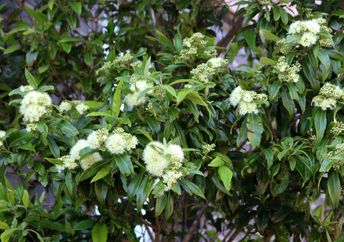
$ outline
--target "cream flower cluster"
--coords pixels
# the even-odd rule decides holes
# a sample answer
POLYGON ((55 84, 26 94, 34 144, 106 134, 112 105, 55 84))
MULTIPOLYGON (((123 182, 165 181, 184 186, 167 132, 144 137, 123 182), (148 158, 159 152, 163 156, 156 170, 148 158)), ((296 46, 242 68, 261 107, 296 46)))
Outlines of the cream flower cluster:
POLYGON ((106 148, 111 154, 118 155, 130 150, 134 149, 137 145, 138 143, 138 139, 134 136, 130 134, 125 132, 122 128, 116 128, 107 138, 105 142, 105 146, 106 148))
POLYGON ((199 33, 194 33, 191 37, 183 39, 183 48, 180 52, 177 58, 180 61, 185 62, 189 62, 194 60, 197 56, 201 54, 205 57, 211 58, 216 56, 216 52, 215 49, 211 50, 204 50, 207 44, 206 38, 203 34, 199 33))
POLYGON ((313 105, 319 107, 324 111, 328 109, 332 110, 336 107, 337 101, 343 100, 344 98, 344 91, 340 88, 339 87, 329 83, 326 83, 320 90, 319 95, 315 96, 312 101, 312 104, 315 104, 313 105))
POLYGON ((344 134, 344 123, 342 122, 335 122, 335 125, 332 127, 330 132, 335 135, 339 135, 344 134))
POLYGON ((107 129, 103 128, 95 131, 93 131, 88 135, 87 140, 87 141, 89 145, 92 149, 103 149, 104 144, 108 137, 109 133, 109 132, 107 129))
POLYGON ((269 104, 268 102, 268 98, 266 94, 257 94, 256 92, 252 91, 243 90, 240 86, 237 86, 233 91, 230 96, 229 102, 230 100, 231 105, 235 107, 238 106, 238 111, 240 115, 243 115, 251 113, 257 114, 259 110, 259 109, 263 104, 267 106, 269 104))
POLYGON ((133 75, 130 80, 130 91, 132 92, 125 97, 125 102, 127 106, 131 109, 136 106, 144 104, 147 101, 146 94, 151 94, 153 90, 152 90, 154 86, 153 83, 150 82, 145 79, 141 79, 141 78, 135 75, 133 75))
POLYGON ((49 95, 45 93, 37 91, 29 91, 29 92, 25 94, 23 99, 21 100, 19 112, 23 115, 23 121, 28 124, 32 123, 34 124, 38 122, 42 117, 50 113, 52 105, 52 101, 49 95))
POLYGON ((203 63, 198 65, 197 67, 192 70, 191 71, 192 79, 205 83, 207 83, 211 81, 215 75, 219 73, 219 72, 227 67, 228 63, 225 59, 218 57, 216 58, 212 58, 207 61, 207 63, 203 63))
POLYGON ((3 145, 3 142, 5 138, 6 134, 6 132, 2 130, 0 130, 0 147, 4 146, 3 145))
POLYGON ((275 68, 277 71, 279 79, 286 82, 290 83, 294 83, 298 82, 300 78, 299 74, 298 74, 301 68, 301 66, 299 62, 294 63, 296 64, 290 65, 286 62, 286 60, 285 56, 283 56, 279 57, 279 58, 275 68))
POLYGON ((184 160, 184 153, 182 149, 179 145, 162 143, 157 141, 153 141, 148 144, 145 148, 143 154, 143 159, 146 165, 146 170, 151 174, 158 177, 161 177, 163 182, 166 185, 165 190, 170 190, 173 184, 177 182, 178 179, 185 175, 180 169, 184 160))
POLYGON ((325 158, 332 160, 332 166, 334 170, 340 170, 341 168, 344 164, 344 143, 341 143, 336 145, 334 150, 329 152, 325 155, 325 158))
POLYGON ((114 60, 105 62, 102 67, 97 70, 96 73, 96 74, 98 77, 97 81, 101 83, 105 81, 107 77, 112 75, 114 71, 119 70, 119 69, 129 67, 134 58, 130 52, 126 52, 128 53, 120 53, 114 60))
POLYGON ((59 159, 64 163, 61 165, 56 165, 56 169, 60 172, 65 169, 74 169, 78 167, 78 163, 76 161, 80 161, 80 166, 83 170, 87 169, 97 162, 101 161, 102 157, 99 152, 95 152, 81 159, 80 154, 81 150, 88 147, 97 150, 103 150, 104 145, 109 133, 107 129, 103 128, 91 132, 86 139, 82 139, 78 140, 70 150, 69 155, 63 156, 59 159))
POLYGON ((85 113, 89 108, 83 101, 77 100, 73 100, 75 101, 62 101, 59 106, 58 108, 60 113, 64 113, 68 112, 74 107, 77 112, 81 115, 85 113))
POLYGON ((81 159, 80 155, 80 151, 83 149, 88 147, 91 148, 89 143, 85 139, 81 139, 77 141, 75 145, 71 148, 70 153, 71 160, 76 161, 80 160, 80 165, 83 170, 85 170, 89 168, 94 164, 102 160, 102 157, 99 152, 95 152, 81 159))
POLYGON ((298 39, 298 43, 304 47, 308 47, 312 46, 318 42, 318 41, 323 42, 320 44, 324 45, 328 44, 327 45, 332 43, 330 32, 330 29, 324 24, 326 24, 325 20, 321 18, 320 18, 315 19, 302 21, 296 21, 290 25, 289 29, 288 34, 294 36, 298 39), (322 35, 321 32, 326 33, 325 35, 322 35))

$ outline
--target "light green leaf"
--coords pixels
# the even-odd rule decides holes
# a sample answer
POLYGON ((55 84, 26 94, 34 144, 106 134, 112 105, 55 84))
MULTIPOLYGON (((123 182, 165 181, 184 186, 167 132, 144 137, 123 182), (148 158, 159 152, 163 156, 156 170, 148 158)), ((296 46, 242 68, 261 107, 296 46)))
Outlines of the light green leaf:
POLYGON ((116 88, 112 101, 112 112, 115 117, 119 117, 118 116, 120 112, 121 100, 121 93, 123 84, 123 80, 121 80, 116 88))
POLYGON ((218 156, 216 156, 208 165, 208 166, 213 167, 219 167, 223 165, 224 163, 224 161, 218 156))
POLYGON ((218 173, 222 182, 223 182, 224 186, 225 187, 227 191, 229 191, 231 187, 231 182, 233 174, 232 170, 230 169, 226 166, 222 166, 218 168, 218 173))
POLYGON ((106 224, 100 223, 98 222, 92 229, 92 238, 93 242, 105 242, 107 241, 108 231, 106 224))
POLYGON ((92 183, 99 180, 103 178, 109 174, 112 168, 110 166, 106 166, 104 167, 100 170, 97 173, 93 178, 90 183, 92 183))
POLYGON ((25 208, 28 208, 30 203, 29 195, 27 190, 25 190, 23 191, 22 200, 23 204, 25 208))

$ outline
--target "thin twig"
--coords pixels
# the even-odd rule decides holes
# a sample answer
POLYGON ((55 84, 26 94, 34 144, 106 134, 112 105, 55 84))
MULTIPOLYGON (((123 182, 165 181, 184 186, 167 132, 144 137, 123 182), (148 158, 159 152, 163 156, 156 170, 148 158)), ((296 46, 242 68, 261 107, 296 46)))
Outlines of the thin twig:
POLYGON ((194 232, 197 228, 199 224, 202 217, 206 211, 208 205, 206 202, 203 206, 203 208, 199 212, 191 227, 189 231, 183 239, 183 242, 187 242, 191 241, 192 236, 194 232))

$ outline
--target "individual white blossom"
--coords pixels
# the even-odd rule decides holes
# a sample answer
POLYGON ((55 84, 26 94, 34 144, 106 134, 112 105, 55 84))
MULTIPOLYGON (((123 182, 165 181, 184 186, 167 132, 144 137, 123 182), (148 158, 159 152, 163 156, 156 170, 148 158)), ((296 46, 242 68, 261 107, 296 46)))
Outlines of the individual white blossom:
POLYGON ((155 141, 153 141, 146 146, 143 152, 143 159, 145 162, 147 171, 151 174, 159 177, 163 175, 164 170, 169 166, 171 161, 164 155, 165 147, 162 143, 155 141))
POLYGON ((108 137, 109 132, 108 131, 108 130, 104 128, 102 129, 98 129, 100 130, 93 131, 89 134, 87 138, 87 142, 88 142, 90 147, 94 149, 101 149, 105 142, 108 137))
POLYGON ((49 95, 48 94, 37 91, 31 91, 25 95, 21 102, 19 111, 23 116, 23 120, 27 123, 31 123, 38 122, 42 117, 50 112, 50 109, 52 105, 52 101, 49 95))
POLYGON ((145 103, 147 99, 146 98, 144 95, 140 95, 140 92, 136 92, 129 94, 126 96, 124 101, 129 108, 131 109, 136 106, 141 105, 145 103))
POLYGON ((130 109, 131 109, 136 106, 144 104, 147 101, 146 94, 152 94, 154 85, 153 83, 141 78, 140 76, 134 75, 133 75, 130 80, 130 85, 129 89, 131 90, 131 93, 127 94, 124 101, 129 108, 130 109))
POLYGON ((124 132, 124 130, 120 128, 117 128, 108 136, 105 142, 105 146, 108 151, 112 154, 121 154, 127 151, 129 151, 135 148, 138 143, 138 141, 136 137, 128 133, 124 132))
POLYGON ((257 114, 259 112, 259 108, 264 104, 264 105, 268 105, 267 98, 266 94, 257 94, 256 92, 252 91, 243 90, 240 86, 237 86, 233 91, 230 96, 229 100, 232 106, 236 107, 238 105, 238 109, 239 115, 243 115, 251 113, 257 114))
POLYGON ((332 46, 332 37, 330 33, 331 29, 326 26, 326 21, 320 17, 316 19, 299 21, 296 21, 289 26, 288 34, 294 37, 297 41, 297 43, 305 47, 310 47, 314 45, 319 41, 320 44, 325 47, 329 47, 332 46))
POLYGON ((204 63, 200 64, 195 68, 190 71, 191 74, 193 79, 200 82, 206 83, 210 82, 215 74, 216 73, 214 68, 210 67, 208 64, 204 63))
POLYGON ((301 69, 301 66, 299 62, 294 63, 296 64, 290 65, 286 62, 286 60, 285 56, 280 56, 282 57, 279 57, 278 61, 275 67, 276 70, 278 74, 279 79, 286 82, 290 83, 294 83, 298 82, 300 78, 299 74, 298 74, 301 69))
POLYGON ((6 132, 2 130, 0 130, 0 147, 4 146, 3 145, 3 141, 6 135, 6 132))
POLYGON ((6 135, 6 131, 0 130, 0 141, 2 138, 3 140, 6 135))
POLYGON ((75 106, 77 107, 75 107, 79 114, 81 114, 81 115, 85 113, 89 108, 89 107, 82 102, 80 102, 75 106))
POLYGON ((37 130, 37 124, 35 123, 30 123, 26 124, 26 131, 28 132, 32 132, 37 130))
POLYGON ((184 153, 181 147, 181 146, 174 144, 169 144, 168 146, 167 144, 166 152, 165 150, 167 156, 169 157, 171 162, 172 162, 174 166, 179 167, 182 165, 182 161, 184 160, 184 153))
POLYGON ((165 190, 166 191, 170 190, 172 188, 173 184, 177 183, 178 179, 179 179, 184 176, 184 173, 180 171, 174 170, 168 170, 162 175, 163 183, 166 185, 165 190))
POLYGON ((313 33, 304 33, 301 37, 300 41, 299 39, 299 44, 300 44, 305 47, 309 47, 315 44, 316 44, 317 40, 318 40, 318 36, 313 33))
POLYGON ((83 170, 87 170, 89 168, 94 164, 102 160, 102 157, 99 152, 94 152, 96 153, 93 153, 87 156, 80 161, 80 165, 83 170))
POLYGON ((72 170, 78 167, 78 165, 75 161, 71 155, 66 155, 59 158, 63 163, 60 165, 56 165, 56 168, 59 173, 66 169, 72 170))
POLYGON ((84 139, 79 139, 81 140, 78 140, 72 148, 71 147, 70 154, 71 158, 75 160, 80 160, 80 151, 85 148, 88 147, 90 147, 88 141, 84 139))
POLYGON ((228 63, 228 61, 220 57, 214 57, 216 58, 212 58, 207 61, 208 65, 213 68, 217 69, 218 68, 222 68, 227 67, 228 63))
POLYGON ((304 21, 296 21, 290 25, 288 33, 291 34, 301 34, 305 32, 313 33, 314 34, 318 34, 320 31, 321 27, 319 23, 315 20, 308 20, 304 21))
POLYGON ((59 112, 62 113, 70 111, 72 108, 72 104, 70 102, 66 101, 62 101, 60 105, 59 106, 59 112))
POLYGON ((184 154, 182 149, 179 145, 173 144, 164 144, 157 141, 153 141, 148 144, 145 148, 143 154, 143 159, 145 162, 147 171, 151 174, 157 176, 161 177, 164 173, 165 169, 176 169, 182 166, 182 163, 184 159, 184 154))
POLYGON ((34 89, 31 85, 27 85, 23 86, 21 85, 19 88, 20 91, 23 92, 29 92, 34 90, 34 89))
POLYGON ((324 111, 328 109, 332 110, 336 107, 337 103, 337 101, 344 99, 344 91, 340 88, 339 87, 329 83, 325 83, 321 89, 320 90, 319 95, 315 96, 312 101, 312 104, 315 104, 313 105, 319 107, 324 111))

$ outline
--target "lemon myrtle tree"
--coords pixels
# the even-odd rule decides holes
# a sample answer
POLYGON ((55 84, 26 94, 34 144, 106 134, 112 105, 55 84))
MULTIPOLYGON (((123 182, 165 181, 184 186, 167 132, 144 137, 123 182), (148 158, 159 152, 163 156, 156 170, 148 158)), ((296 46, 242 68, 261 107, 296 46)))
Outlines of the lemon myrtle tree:
POLYGON ((342 108, 344 100, 343 77, 343 45, 342 20, 344 13, 339 2, 287 1, 236 1, 238 19, 242 18, 243 26, 231 34, 228 46, 216 47, 214 34, 205 29, 216 18, 204 8, 198 8, 198 1, 133 1, 132 5, 120 2, 113 4, 101 1, 94 5, 111 19, 107 25, 108 33, 94 32, 88 38, 65 36, 60 40, 54 24, 46 24, 45 20, 54 21, 54 16, 64 16, 65 11, 87 18, 93 13, 90 7, 94 2, 71 3, 71 9, 66 9, 54 1, 43 2, 41 8, 34 10, 26 5, 21 8, 36 20, 37 30, 25 29, 28 25, 19 20, 12 31, 6 33, 9 24, 1 33, 5 64, 3 70, 10 67, 10 57, 21 59, 23 55, 18 45, 25 46, 35 39, 31 34, 35 33, 42 37, 26 57, 36 57, 35 62, 26 63, 15 76, 27 82, 8 83, 7 79, 0 87, 4 92, 2 101, 0 144, 0 217, 1 241, 134 241, 147 238, 151 241, 231 241, 235 239, 245 241, 287 241, 294 239, 318 241, 342 240, 343 208, 342 196, 344 147, 343 142, 344 128, 342 108), (54 58, 44 58, 45 44, 56 43, 59 48, 54 58), (76 89, 61 89, 60 82, 52 77, 61 73, 64 85, 76 82, 76 89), (139 14, 130 21, 121 14, 136 10, 139 14), (79 54, 84 42, 92 51, 79 54), (238 55, 245 59, 244 64, 237 65, 238 55), (78 77, 72 75, 66 68, 71 66, 78 77), (148 33, 145 44, 137 35, 143 37, 148 33), (209 19, 200 18, 205 10, 209 19))

